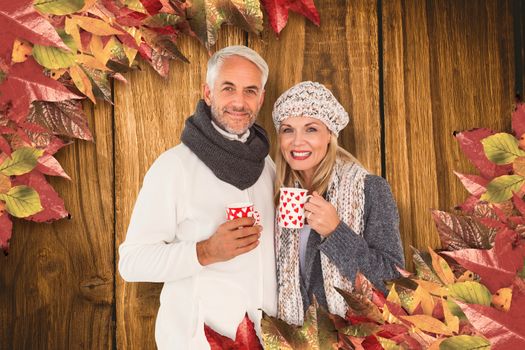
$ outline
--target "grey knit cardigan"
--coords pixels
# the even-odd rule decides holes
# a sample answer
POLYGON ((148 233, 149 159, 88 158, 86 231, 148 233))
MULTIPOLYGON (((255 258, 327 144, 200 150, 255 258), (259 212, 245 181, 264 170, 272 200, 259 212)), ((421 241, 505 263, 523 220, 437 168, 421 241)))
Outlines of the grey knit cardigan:
MULTIPOLYGON (((313 230, 310 233, 307 244, 305 260, 305 269, 306 281, 301 277, 300 286, 304 312, 311 303, 311 296, 315 295, 318 303, 326 309, 328 308, 323 281, 320 252, 324 253, 337 268, 341 274, 353 282, 358 271, 364 274, 379 290, 386 292, 384 281, 399 277, 396 266, 404 268, 404 257, 399 230, 399 218, 397 208, 387 181, 381 177, 367 174, 364 181, 364 228, 361 236, 357 234, 342 220, 337 227, 326 239, 322 240, 320 235, 313 230)), ((285 252, 275 252, 280 255, 285 252)), ((341 188, 336 190, 344 192, 341 188)))

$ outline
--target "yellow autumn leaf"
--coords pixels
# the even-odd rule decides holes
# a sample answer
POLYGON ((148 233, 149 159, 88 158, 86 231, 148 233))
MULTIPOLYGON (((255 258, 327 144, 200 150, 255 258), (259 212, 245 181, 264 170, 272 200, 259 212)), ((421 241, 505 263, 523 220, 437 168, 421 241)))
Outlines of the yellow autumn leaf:
POLYGON ((497 292, 493 294, 491 300, 491 304, 498 310, 507 312, 510 309, 512 297, 512 289, 510 288, 502 288, 497 291, 497 292))
POLYGON ((429 281, 417 279, 413 279, 418 285, 423 287, 424 288, 433 295, 438 296, 443 296, 448 295, 448 291, 441 285, 437 283, 429 281))
POLYGON ((513 170, 516 175, 525 176, 525 158, 524 156, 520 156, 515 159, 513 163, 513 170))
POLYGON ((64 68, 60 69, 54 69, 50 70, 51 75, 50 76, 52 79, 57 80, 68 70, 64 68))
POLYGON ((81 54, 76 56, 75 61, 75 62, 87 67, 104 71, 109 71, 109 68, 108 68, 100 62, 94 57, 89 55, 81 54))
POLYGON ((69 17, 66 16, 65 20, 64 29, 65 32, 72 37, 74 42, 76 46, 79 51, 83 51, 79 28, 77 24, 74 20, 69 17))
POLYGON ((443 283, 447 285, 455 282, 455 277, 450 267, 446 261, 436 253, 429 246, 428 250, 432 258, 432 266, 434 270, 443 283))
POLYGON ((76 87, 94 103, 96 102, 92 89, 92 85, 90 79, 79 65, 75 65, 70 68, 69 72, 74 83, 76 87))
POLYGON ((416 327, 423 331, 437 334, 448 335, 452 335, 452 333, 444 323, 433 317, 426 315, 411 315, 409 316, 399 316, 403 319, 412 323, 416 327))
POLYGON ((474 281, 475 277, 474 273, 472 271, 468 270, 467 269, 457 280, 457 282, 474 281))
POLYGON ((32 45, 27 41, 19 39, 16 39, 13 44, 12 57, 12 62, 19 63, 24 62, 32 53, 32 45))
POLYGON ((427 350, 440 350, 440 346, 441 342, 446 338, 439 338, 430 345, 427 350))
POLYGON ((98 0, 84 0, 84 7, 78 12, 84 12, 90 9, 97 1, 98 0))
POLYGON ((79 27, 93 34, 98 35, 112 35, 123 34, 123 32, 113 27, 107 23, 99 19, 88 17, 73 15, 72 19, 79 27))
POLYGON ((449 308, 449 304, 443 299, 441 299, 443 310, 445 322, 449 330, 454 333, 458 333, 459 331, 459 319, 457 316, 453 315, 450 309, 449 308))
MULTIPOLYGON (((90 48, 91 52, 96 59, 102 64, 105 66, 111 55, 111 52, 108 50, 104 50, 104 46, 101 37, 97 35, 92 35, 90 43, 90 48)), ((105 45, 108 46, 110 45, 105 45)))
POLYGON ((413 309, 409 310, 411 314, 419 303, 421 306, 424 314, 431 316, 433 312, 435 305, 434 299, 430 293, 426 289, 419 285, 414 292, 414 300, 413 309))
POLYGON ((11 183, 10 177, 2 174, 0 172, 0 193, 7 193, 12 186, 11 183))

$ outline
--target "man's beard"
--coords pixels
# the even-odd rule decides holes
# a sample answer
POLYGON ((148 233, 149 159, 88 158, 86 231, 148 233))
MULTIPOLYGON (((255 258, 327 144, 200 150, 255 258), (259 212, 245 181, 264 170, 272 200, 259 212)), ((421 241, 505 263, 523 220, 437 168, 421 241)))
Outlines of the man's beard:
POLYGON ((222 129, 232 134, 241 135, 245 133, 255 122, 259 110, 253 112, 244 108, 240 109, 231 108, 233 109, 223 108, 223 110, 219 110, 219 108, 216 104, 212 103, 211 106, 211 116, 213 121, 222 129), (227 123, 226 118, 223 117, 225 112, 230 110, 234 112, 239 112, 248 113, 249 117, 249 121, 247 126, 242 130, 235 130, 228 126, 227 123))

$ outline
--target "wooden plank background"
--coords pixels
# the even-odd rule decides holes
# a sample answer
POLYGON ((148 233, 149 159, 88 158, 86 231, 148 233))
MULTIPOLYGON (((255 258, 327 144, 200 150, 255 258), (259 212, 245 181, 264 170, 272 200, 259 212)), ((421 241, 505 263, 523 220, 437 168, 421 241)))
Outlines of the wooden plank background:
MULTIPOLYGON (((407 260, 411 257, 410 244, 421 249, 439 244, 429 208, 449 210, 466 198, 466 193, 451 171, 470 172, 474 170, 461 153, 452 135, 453 131, 482 126, 504 131, 510 127, 510 115, 515 93, 525 88, 523 80, 516 79, 516 72, 523 75, 525 37, 524 0, 433 0, 325 0, 316 2, 321 16, 321 28, 292 13, 287 26, 278 38, 267 30, 259 37, 228 26, 221 30, 217 49, 232 44, 246 44, 259 52, 269 62, 270 74, 259 122, 268 130, 273 144, 275 139, 271 113, 273 102, 285 90, 299 81, 314 80, 327 85, 351 115, 351 121, 340 137, 340 143, 358 157, 371 172, 385 176, 390 183, 400 210, 402 234, 407 260)), ((142 71, 126 74, 129 84, 114 83, 114 106, 100 103, 94 107, 86 104, 91 127, 97 143, 78 142, 59 153, 59 160, 73 180, 51 179, 52 183, 64 199, 73 219, 47 225, 16 222, 9 257, 0 257, 0 349, 154 349, 154 324, 161 285, 150 283, 125 283, 115 271, 119 245, 124 238, 135 199, 146 171, 159 154, 178 143, 185 120, 200 97, 208 53, 195 39, 181 38, 180 47, 192 64, 172 62, 169 79, 163 80, 145 63, 142 71)))

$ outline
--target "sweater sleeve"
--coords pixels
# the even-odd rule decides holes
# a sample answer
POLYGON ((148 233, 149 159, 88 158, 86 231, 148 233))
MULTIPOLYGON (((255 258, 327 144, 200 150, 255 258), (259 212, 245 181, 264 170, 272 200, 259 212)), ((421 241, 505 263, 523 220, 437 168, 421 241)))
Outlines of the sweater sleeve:
POLYGON ((378 176, 368 174, 365 180, 365 226, 362 236, 355 233, 347 224, 342 221, 330 236, 326 238, 320 246, 320 250, 335 264, 343 275, 353 282, 357 271, 362 273, 378 288, 384 291, 384 281, 398 277, 396 266, 404 267, 404 256, 399 233, 399 218, 397 208, 388 184, 386 180, 378 176))
POLYGON ((119 271, 124 280, 131 282, 167 282, 185 278, 197 274, 203 267, 198 261, 196 250, 196 242, 177 240, 177 215, 178 211, 177 202, 181 196, 180 190, 184 188, 184 180, 178 159, 170 155, 169 151, 159 157, 145 175, 143 183, 133 210, 125 241, 119 246, 119 271))

